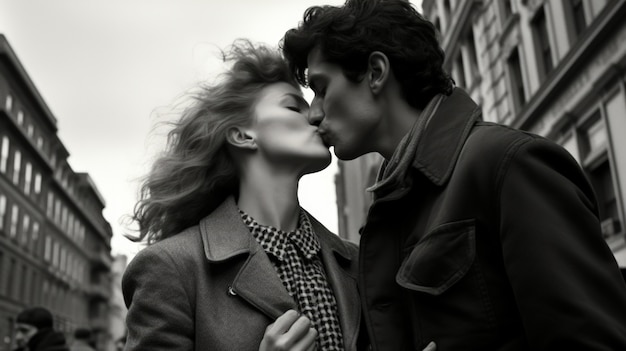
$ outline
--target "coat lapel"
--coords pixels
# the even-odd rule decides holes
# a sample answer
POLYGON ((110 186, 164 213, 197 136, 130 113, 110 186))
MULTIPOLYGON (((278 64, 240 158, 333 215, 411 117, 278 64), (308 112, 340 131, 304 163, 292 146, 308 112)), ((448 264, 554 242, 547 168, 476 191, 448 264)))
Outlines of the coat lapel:
POLYGON ((280 316, 289 309, 296 309, 296 304, 283 285, 268 257, 242 221, 233 197, 230 197, 200 223, 200 227, 206 259, 212 264, 236 264, 240 268, 231 285, 235 293, 265 314, 273 320, 280 316))
MULTIPOLYGON (((230 197, 200 223, 201 234, 205 255, 210 264, 230 264, 238 271, 231 285, 235 293, 273 320, 277 318, 289 309, 297 309, 296 303, 288 293, 267 255, 251 234, 241 219, 234 198, 230 197)), ((346 348, 356 344, 361 316, 356 281, 356 260, 342 240, 330 232, 309 214, 312 225, 321 245, 322 259, 328 280, 335 295, 346 348)))

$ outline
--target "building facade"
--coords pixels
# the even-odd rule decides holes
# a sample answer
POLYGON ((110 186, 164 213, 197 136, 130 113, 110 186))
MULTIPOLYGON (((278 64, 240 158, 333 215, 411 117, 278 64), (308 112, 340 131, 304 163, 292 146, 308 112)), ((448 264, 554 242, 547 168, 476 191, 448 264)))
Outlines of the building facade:
MULTIPOLYGON (((603 233, 621 267, 626 267, 625 219, 626 179, 626 139, 622 135, 626 130, 626 20, 626 0, 424 0, 422 6, 424 16, 432 21, 440 32, 442 47, 446 54, 445 68, 451 75, 458 86, 465 89, 482 108, 484 120, 506 124, 544 136, 564 146, 578 161, 594 187, 598 200, 603 233)), ((361 206, 360 202, 351 199, 357 197, 370 198, 362 189, 348 197, 344 194, 353 175, 348 173, 337 176, 338 201, 340 215, 355 204, 361 206)), ((352 162, 362 165, 340 166, 341 171, 358 172, 360 167, 379 167, 368 160, 358 159, 352 162)), ((339 234, 345 237, 353 237, 353 227, 358 225, 344 227, 352 232, 339 234)))
POLYGON ((97 345, 110 344, 109 317, 109 299, 111 295, 111 272, 112 258, 110 253, 111 227, 102 214, 106 203, 88 174, 74 172, 67 161, 69 153, 57 136, 57 122, 40 95, 4 36, 0 35, 0 333, 0 351, 10 350, 14 342, 15 315, 26 307, 41 306, 48 308, 55 316, 55 327, 68 335, 68 341, 75 327, 90 327, 94 331, 97 345))

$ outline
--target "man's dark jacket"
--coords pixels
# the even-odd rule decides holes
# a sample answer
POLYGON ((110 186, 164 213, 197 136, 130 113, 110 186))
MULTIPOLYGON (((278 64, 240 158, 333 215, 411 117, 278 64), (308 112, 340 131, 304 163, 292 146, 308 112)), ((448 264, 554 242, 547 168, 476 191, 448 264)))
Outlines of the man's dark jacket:
POLYGON ((40 330, 27 342, 28 350, 31 351, 69 351, 64 335, 62 333, 54 331, 52 328, 45 328, 40 330))
POLYGON ((389 192, 376 195, 361 236, 359 280, 365 320, 374 350, 420 350, 430 341, 436 341, 439 350, 626 350, 626 286, 611 252, 601 234, 594 193, 578 164, 563 148, 541 137, 504 126, 480 121, 480 110, 464 91, 457 89, 439 105, 418 141, 415 155, 400 186, 389 192))

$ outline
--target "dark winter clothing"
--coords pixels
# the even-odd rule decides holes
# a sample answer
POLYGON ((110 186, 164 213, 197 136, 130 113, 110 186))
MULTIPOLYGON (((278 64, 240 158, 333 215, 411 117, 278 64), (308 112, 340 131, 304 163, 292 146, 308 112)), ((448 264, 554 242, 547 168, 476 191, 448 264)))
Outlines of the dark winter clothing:
POLYGON ((561 147, 541 137, 504 126, 480 121, 480 110, 465 92, 456 88, 452 95, 441 101, 424 130, 403 143, 405 149, 386 166, 401 169, 380 173, 395 174, 396 179, 377 189, 361 238, 359 280, 365 320, 374 350, 420 350, 430 341, 436 341, 438 350, 626 350, 626 286, 613 256, 602 236, 594 192, 577 162, 561 147), (411 162, 401 161, 408 153, 411 162))

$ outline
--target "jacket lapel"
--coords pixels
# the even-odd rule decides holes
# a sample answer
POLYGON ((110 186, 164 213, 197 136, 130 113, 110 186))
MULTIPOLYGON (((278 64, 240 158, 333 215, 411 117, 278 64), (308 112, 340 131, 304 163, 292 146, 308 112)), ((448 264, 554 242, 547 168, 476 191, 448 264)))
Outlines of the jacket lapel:
POLYGON ((317 236, 321 246, 322 260, 328 281, 334 293, 338 308, 338 312, 346 349, 350 349, 352 345, 356 345, 361 317, 361 308, 358 296, 356 272, 356 263, 346 246, 340 238, 330 232, 320 223, 315 218, 309 214, 313 229, 317 236))
POLYGON ((233 197, 229 197, 215 210, 201 221, 200 227, 206 259, 212 264, 238 264, 240 268, 231 285, 235 293, 265 314, 273 320, 280 316, 289 309, 296 309, 296 304, 283 285, 268 257, 242 221, 233 197))

